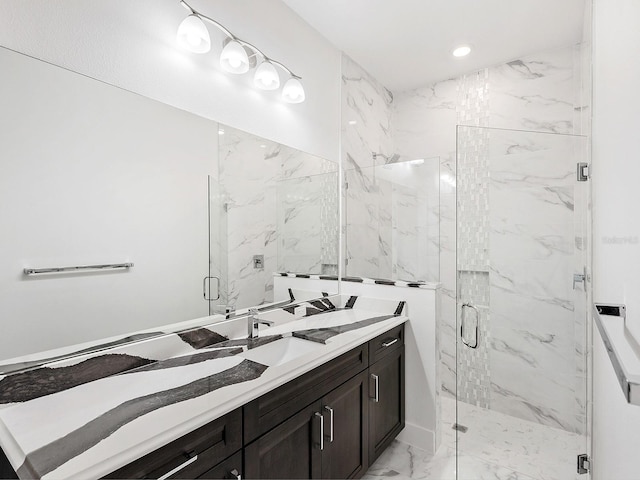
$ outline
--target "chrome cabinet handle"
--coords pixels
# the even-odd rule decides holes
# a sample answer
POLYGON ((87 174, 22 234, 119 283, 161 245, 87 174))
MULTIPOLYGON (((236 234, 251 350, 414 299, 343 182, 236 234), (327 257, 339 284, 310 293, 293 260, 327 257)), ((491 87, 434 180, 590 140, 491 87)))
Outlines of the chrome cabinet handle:
POLYGON ((334 439, 334 411, 331 407, 327 406, 323 407, 329 412, 330 416, 330 427, 329 438, 329 442, 332 443, 334 439))
POLYGON ((320 419, 320 440, 319 444, 321 452, 323 449, 324 451, 324 419, 323 415, 316 411, 315 416, 316 417, 320 419))
POLYGON ((162 476, 157 479, 160 480, 165 480, 167 479, 174 474, 182 470, 193 463, 198 460, 198 455, 194 455, 186 461, 180 465, 171 470, 162 476))
POLYGON ((242 476, 241 475, 238 471, 237 469, 234 469, 229 472, 229 473, 237 479, 235 480, 242 480, 242 476))
POLYGON ((379 376, 374 374, 371 374, 372 379, 373 377, 375 387, 375 391, 373 401, 377 403, 379 402, 379 376))
POLYGON ((381 345, 386 348, 398 342, 398 338, 396 338, 391 341, 383 342, 381 345))
POLYGON ((478 348, 478 325, 480 316, 478 308, 470 304, 466 303, 462 305, 461 315, 460 330, 460 335, 463 343, 468 347, 474 349, 478 348), (464 309, 469 308, 475 311, 476 317, 476 323, 474 328, 475 334, 475 340, 472 345, 471 342, 467 342, 464 332, 465 328, 465 320, 464 309))

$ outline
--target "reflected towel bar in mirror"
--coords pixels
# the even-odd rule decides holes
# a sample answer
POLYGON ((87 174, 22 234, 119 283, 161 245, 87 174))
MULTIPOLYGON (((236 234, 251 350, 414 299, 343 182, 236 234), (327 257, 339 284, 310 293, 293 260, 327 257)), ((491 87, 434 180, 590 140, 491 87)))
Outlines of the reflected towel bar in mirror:
POLYGON ((50 273, 73 272, 88 270, 99 270, 131 268, 135 265, 132 263, 121 263, 117 264, 86 265, 80 266, 62 267, 42 268, 24 268, 23 272, 25 275, 44 274, 50 273))

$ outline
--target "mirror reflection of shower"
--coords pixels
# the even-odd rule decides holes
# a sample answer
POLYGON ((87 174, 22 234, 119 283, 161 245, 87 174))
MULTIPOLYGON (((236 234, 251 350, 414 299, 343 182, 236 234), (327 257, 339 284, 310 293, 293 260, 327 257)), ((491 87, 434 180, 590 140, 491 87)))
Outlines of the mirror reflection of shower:
POLYGON ((345 275, 415 282, 439 282, 440 167, 441 158, 419 155, 371 152, 372 167, 345 168, 345 275))

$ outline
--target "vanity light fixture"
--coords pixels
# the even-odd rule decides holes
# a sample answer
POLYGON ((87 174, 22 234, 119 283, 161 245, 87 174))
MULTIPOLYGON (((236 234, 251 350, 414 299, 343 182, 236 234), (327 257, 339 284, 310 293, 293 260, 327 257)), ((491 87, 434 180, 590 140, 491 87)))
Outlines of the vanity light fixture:
POLYGON ((211 42, 208 30, 199 16, 191 14, 182 21, 178 29, 177 36, 177 41, 180 46, 195 53, 207 53, 211 47, 211 42))
POLYGON ((248 72, 250 65, 249 55, 245 48, 237 41, 232 39, 227 42, 222 51, 220 57, 220 64, 223 69, 229 73, 238 74, 242 74, 248 72))
POLYGON ((259 49, 253 45, 233 35, 228 29, 218 22, 194 10, 185 0, 181 0, 180 4, 189 11, 189 15, 183 20, 178 29, 177 36, 177 41, 180 46, 194 53, 206 53, 210 51, 211 41, 205 22, 209 23, 219 29, 226 37, 220 57, 220 65, 226 72, 234 74, 244 74, 257 65, 254 74, 254 85, 258 88, 264 90, 276 90, 280 87, 281 81, 276 66, 285 72, 289 78, 284 84, 281 94, 282 99, 289 103, 302 103, 306 98, 300 75, 296 75, 284 65, 268 57, 259 49))

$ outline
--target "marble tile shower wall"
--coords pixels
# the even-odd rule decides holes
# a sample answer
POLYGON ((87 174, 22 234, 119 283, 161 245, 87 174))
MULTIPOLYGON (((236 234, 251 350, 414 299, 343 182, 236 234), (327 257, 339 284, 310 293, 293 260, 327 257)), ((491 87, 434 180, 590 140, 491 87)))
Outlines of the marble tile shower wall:
POLYGON ((393 143, 391 135, 391 123, 393 94, 347 56, 342 55, 342 91, 341 95, 342 133, 342 157, 346 183, 344 209, 343 213, 344 219, 346 274, 367 277, 392 278, 391 231, 391 204, 387 201, 391 196, 390 183, 376 181, 375 164, 385 164, 384 156, 390 156, 393 152, 393 143), (373 151, 383 155, 374 160, 373 151))
MULTIPOLYGON (((557 133, 585 133, 581 113, 589 110, 580 68, 586 63, 579 47, 569 47, 530 56, 457 78, 440 82, 414 90, 394 94, 392 126, 395 151, 406 156, 439 156, 441 160, 440 177, 440 280, 443 284, 441 346, 443 391, 453 395, 456 390, 456 261, 456 209, 461 220, 461 237, 467 241, 460 246, 460 265, 471 272, 462 274, 460 285, 465 291, 496 289, 488 284, 490 275, 480 273, 487 270, 491 260, 484 242, 491 241, 486 215, 481 215, 486 199, 491 192, 487 173, 475 180, 468 178, 475 192, 456 206, 456 124, 557 133), (478 213, 483 220, 473 218, 478 213)), ((522 381, 523 375, 504 372, 504 365, 492 364, 491 355, 471 361, 483 372, 488 371, 495 386, 495 399, 493 407, 543 423, 575 430, 576 422, 570 418, 569 408, 559 407, 563 411, 550 412, 537 408, 557 402, 558 398, 535 398, 526 408, 527 394, 508 395, 519 391, 515 384, 522 381)), ((471 162, 485 155, 488 144, 487 132, 478 129, 468 138, 461 138, 470 154, 464 161, 471 162)), ((579 342, 580 326, 567 318, 572 330, 550 333, 557 346, 576 342, 576 349, 585 342, 579 342)), ((473 391, 482 392, 487 380, 479 375, 469 375, 475 381, 463 386, 471 403, 482 404, 488 401, 484 394, 474 397, 473 391)), ((548 379, 549 387, 539 391, 541 397, 548 394, 554 380, 548 374, 554 367, 535 360, 529 362, 535 373, 548 379)), ((580 384, 565 376, 562 385, 571 385, 571 392, 566 391, 559 403, 567 407, 579 397, 580 384)), ((522 324, 523 342, 543 346, 544 335, 535 340, 536 333, 527 331, 525 326, 536 320, 529 317, 522 324)), ((499 345, 503 356, 508 350, 503 340, 492 339, 491 344, 499 345)), ((484 323, 494 331, 495 322, 487 313, 484 323)), ((523 358, 503 359, 504 363, 523 362, 523 358)), ((508 253, 510 247, 500 249, 508 253)), ((570 348, 564 354, 575 350, 570 348)))
POLYGON ((221 245, 222 255, 214 252, 228 270, 228 285, 223 289, 221 303, 241 308, 273 301, 273 272, 283 269, 320 274, 320 259, 323 247, 328 262, 336 263, 337 245, 333 246, 333 259, 330 256, 326 238, 338 229, 337 207, 334 200, 326 200, 331 191, 323 189, 323 171, 337 182, 336 165, 331 162, 282 145, 272 143, 247 133, 228 128, 220 141, 219 170, 219 188, 223 203, 222 227, 226 227, 226 245, 221 245), (264 255, 264 268, 256 269, 253 265, 253 255, 264 255), (329 212, 332 201, 336 209, 332 218, 329 212), (322 215, 326 218, 324 223, 319 221, 322 215))
POLYGON ((564 136, 499 131, 492 133, 490 175, 490 288, 492 347, 490 358, 491 386, 491 408, 518 417, 582 434, 584 390, 576 389, 579 373, 576 362, 576 328, 574 305, 575 294, 571 282, 575 266, 574 217, 575 166, 580 140, 564 136))
MULTIPOLYGON (((439 199, 438 182, 433 182, 436 188, 427 188, 427 183, 410 185, 402 182, 403 169, 411 169, 423 177, 427 171, 433 171, 433 159, 427 159, 424 165, 414 166, 404 165, 384 166, 395 152, 393 142, 391 125, 393 94, 348 57, 343 54, 342 67, 342 154, 346 185, 344 206, 346 274, 365 277, 434 281, 439 279, 439 199), (382 154, 374 159, 373 152, 382 154)), ((415 158, 426 158, 423 152, 415 158)))
POLYGON ((278 272, 296 272, 312 274, 337 274, 337 255, 336 242, 338 231, 338 218, 337 195, 338 180, 336 171, 327 173, 312 175, 279 181, 277 185, 278 225, 277 233, 278 239, 278 272))

